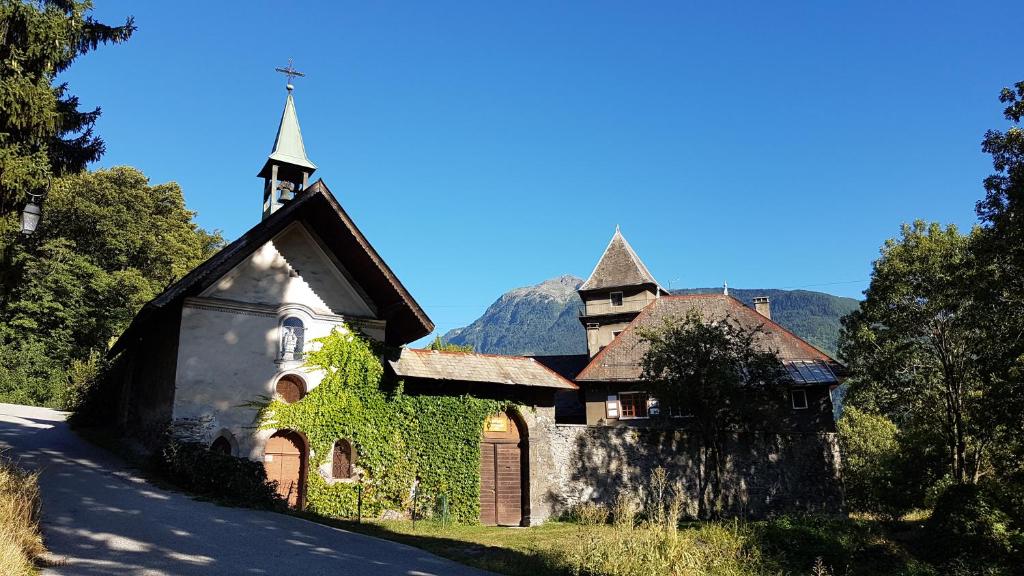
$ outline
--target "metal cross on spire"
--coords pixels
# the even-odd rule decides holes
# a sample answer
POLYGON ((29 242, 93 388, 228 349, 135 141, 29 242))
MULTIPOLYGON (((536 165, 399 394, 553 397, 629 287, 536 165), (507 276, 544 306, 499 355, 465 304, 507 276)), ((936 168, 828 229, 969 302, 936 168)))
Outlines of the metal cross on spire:
POLYGON ((293 60, 289 57, 288 66, 286 67, 276 67, 275 71, 285 74, 288 79, 288 83, 286 86, 289 91, 293 90, 292 79, 296 77, 305 77, 304 73, 300 72, 293 67, 293 60))

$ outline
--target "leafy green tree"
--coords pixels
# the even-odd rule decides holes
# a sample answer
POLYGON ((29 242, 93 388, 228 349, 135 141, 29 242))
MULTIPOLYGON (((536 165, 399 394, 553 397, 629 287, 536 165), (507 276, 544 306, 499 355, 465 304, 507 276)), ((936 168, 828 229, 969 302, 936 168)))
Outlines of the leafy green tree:
POLYGON ((68 68, 77 57, 97 48, 100 44, 125 42, 135 30, 133 19, 129 17, 122 26, 109 26, 95 21, 88 15, 92 7, 92 2, 75 0, 0 0, 0 78, 3 88, 0 92, 0 217, 15 212, 26 199, 26 192, 43 192, 49 178, 82 171, 89 162, 97 160, 104 151, 104 143, 92 130, 101 110, 80 111, 78 98, 70 93, 66 83, 55 84, 57 75, 68 68))
POLYGON ((986 133, 982 146, 983 150, 992 156, 995 172, 984 180, 986 195, 976 206, 982 227, 971 248, 977 260, 976 272, 971 284, 975 287, 972 312, 983 333, 984 347, 979 353, 978 360, 983 377, 993 389, 988 410, 992 418, 998 423, 996 465, 1004 476, 1024 477, 1024 439, 1020 433, 1020 416, 1024 411, 1024 130, 1020 124, 1024 113, 1024 82, 1019 82, 1012 88, 1004 88, 999 99, 1006 105, 1003 114, 1012 125, 1005 131, 991 130, 986 133))
POLYGON ((762 422, 766 415, 781 406, 786 391, 784 366, 774 352, 763 350, 757 345, 760 328, 749 329, 728 318, 718 322, 707 322, 695 311, 682 318, 669 320, 660 328, 642 332, 641 337, 650 346, 642 360, 643 378, 652 394, 665 407, 685 407, 701 438, 698 513, 701 517, 717 517, 721 510, 722 478, 727 465, 725 443, 729 433, 742 430, 753 422, 762 422))
POLYGON ((474 351, 473 345, 469 344, 461 345, 442 340, 438 334, 427 348, 428 350, 451 352, 466 352, 470 353, 474 351))
POLYGON ((917 438, 905 436, 892 422, 882 415, 864 412, 851 405, 845 408, 837 426, 843 461, 843 475, 847 504, 851 510, 872 513, 890 520, 897 520, 925 499, 926 488, 935 482, 930 473, 932 467, 918 447, 922 444, 917 438))
POLYGON ((187 210, 179 185, 172 183, 150 186, 144 174, 127 166, 75 175, 55 181, 38 233, 26 240, 17 241, 9 235, 1 239, 12 243, 4 248, 12 254, 11 265, 5 270, 4 291, 0 298, 0 346, 15 362, 0 372, 0 395, 43 404, 60 395, 67 382, 60 372, 68 368, 74 360, 87 361, 92 353, 104 353, 112 340, 122 332, 140 307, 217 250, 223 242, 219 234, 206 232, 193 222, 194 213, 187 210), (42 366, 59 369, 24 379, 45 356, 42 366), (35 390, 26 396, 23 390, 35 390))
POLYGON ((919 221, 902 227, 902 238, 887 240, 873 266, 871 282, 860 309, 844 318, 840 352, 851 371, 849 405, 880 413, 902 429, 917 428, 940 430, 949 473, 957 483, 977 481, 986 463, 986 450, 992 438, 991 422, 982 408, 987 394, 975 363, 980 339, 977 323, 967 311, 971 301, 970 280, 974 264, 969 249, 971 237, 960 233, 955 226, 944 227, 919 221))

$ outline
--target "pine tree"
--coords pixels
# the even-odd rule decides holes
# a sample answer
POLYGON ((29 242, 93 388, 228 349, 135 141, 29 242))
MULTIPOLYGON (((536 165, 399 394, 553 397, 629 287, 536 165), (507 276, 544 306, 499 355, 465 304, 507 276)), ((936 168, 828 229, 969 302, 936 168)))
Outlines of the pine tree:
POLYGON ((135 30, 134 21, 129 17, 122 26, 109 26, 98 22, 88 15, 92 8, 91 1, 71 0, 0 0, 0 144, 0 217, 17 212, 29 193, 43 192, 50 178, 80 171, 90 162, 98 159, 104 151, 104 143, 92 130, 101 110, 80 111, 78 98, 70 93, 66 83, 56 83, 57 75, 68 68, 76 58, 106 43, 119 43, 128 39, 135 30))

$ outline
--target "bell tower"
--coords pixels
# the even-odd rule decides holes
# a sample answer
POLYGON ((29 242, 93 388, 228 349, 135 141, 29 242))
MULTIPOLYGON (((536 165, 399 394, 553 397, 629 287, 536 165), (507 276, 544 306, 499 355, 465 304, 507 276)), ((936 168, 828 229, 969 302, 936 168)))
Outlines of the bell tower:
POLYGON ((587 333, 588 354, 593 357, 605 346, 613 341, 646 306, 661 296, 669 294, 655 279, 616 225, 613 236, 601 258, 588 279, 577 289, 583 304, 579 317, 587 333))
POLYGON ((306 154, 295 106, 293 94, 294 87, 291 81, 294 77, 301 77, 305 75, 295 70, 290 61, 288 67, 275 69, 288 76, 286 100, 273 148, 258 176, 264 179, 263 210, 264 219, 293 199, 307 187, 310 175, 316 170, 316 165, 311 162, 306 154))

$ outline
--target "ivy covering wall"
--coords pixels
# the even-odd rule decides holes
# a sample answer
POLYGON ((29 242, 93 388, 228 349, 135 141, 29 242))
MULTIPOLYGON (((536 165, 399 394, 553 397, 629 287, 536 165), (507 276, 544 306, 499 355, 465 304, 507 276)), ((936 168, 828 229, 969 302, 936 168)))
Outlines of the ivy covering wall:
POLYGON ((350 440, 354 448, 356 465, 363 473, 363 515, 376 516, 387 510, 403 511, 411 509, 410 490, 417 475, 421 478, 419 510, 430 511, 439 496, 445 495, 451 519, 460 522, 476 522, 479 515, 479 445, 485 420, 489 415, 510 408, 508 402, 461 396, 406 395, 400 382, 391 390, 382 389, 383 368, 379 350, 362 336, 350 329, 317 340, 321 348, 308 354, 308 368, 324 370, 324 380, 299 402, 288 404, 273 399, 261 409, 259 420, 261 429, 291 429, 304 433, 311 448, 307 485, 306 500, 308 509, 325 516, 352 517, 356 514, 358 482, 329 482, 316 470, 332 457, 334 443, 340 439, 350 440))

